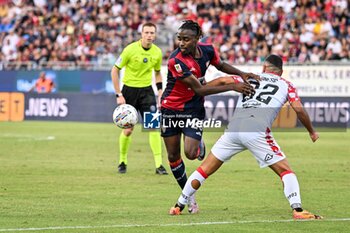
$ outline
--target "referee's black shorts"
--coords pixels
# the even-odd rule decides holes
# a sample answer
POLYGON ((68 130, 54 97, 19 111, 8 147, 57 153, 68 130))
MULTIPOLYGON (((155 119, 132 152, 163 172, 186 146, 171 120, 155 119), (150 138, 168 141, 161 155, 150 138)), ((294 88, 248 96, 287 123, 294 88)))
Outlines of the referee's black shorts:
POLYGON ((141 88, 137 87, 131 87, 124 84, 122 90, 123 97, 125 98, 126 103, 131 105, 135 107, 140 113, 143 119, 144 113, 145 112, 155 112, 157 109, 156 99, 155 96, 152 86, 144 87, 141 88))

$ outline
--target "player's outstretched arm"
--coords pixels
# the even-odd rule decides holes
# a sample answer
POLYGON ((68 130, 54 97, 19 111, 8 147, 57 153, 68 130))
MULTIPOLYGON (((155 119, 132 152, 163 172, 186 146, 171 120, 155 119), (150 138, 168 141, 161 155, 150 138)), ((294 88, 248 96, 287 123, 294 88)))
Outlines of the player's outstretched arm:
POLYGON ((181 79, 181 83, 182 82, 193 90, 197 95, 204 96, 233 90, 239 92, 240 92, 246 95, 250 95, 254 92, 254 88, 250 85, 247 83, 241 83, 243 82, 235 83, 230 83, 226 85, 215 86, 209 85, 201 85, 201 84, 195 76, 191 75, 183 79, 181 79))
POLYGON ((313 126, 308 114, 305 110, 301 101, 297 100, 290 103, 290 104, 296 113, 298 118, 300 121, 308 131, 311 139, 314 143, 319 137, 318 133, 314 130, 313 126))
POLYGON ((246 83, 249 78, 252 78, 259 81, 260 80, 260 76, 253 73, 247 73, 240 70, 229 64, 225 62, 221 62, 220 64, 216 66, 217 69, 228 74, 236 75, 241 76, 244 80, 246 83))
POLYGON ((214 80, 208 82, 204 85, 213 86, 220 86, 229 84, 234 83, 234 80, 228 76, 222 76, 224 77, 219 77, 214 79, 214 80))
POLYGON ((206 83, 206 85, 213 86, 218 86, 230 84, 241 82, 243 82, 243 79, 239 76, 235 76, 229 75, 231 76, 223 76, 216 78, 215 79, 211 81, 206 83))

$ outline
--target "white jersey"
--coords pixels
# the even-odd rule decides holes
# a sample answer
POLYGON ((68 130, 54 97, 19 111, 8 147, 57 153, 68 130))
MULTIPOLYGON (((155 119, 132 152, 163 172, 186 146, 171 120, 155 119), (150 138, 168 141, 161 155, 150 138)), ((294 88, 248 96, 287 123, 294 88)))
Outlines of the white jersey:
MULTIPOLYGON (((287 101, 292 102, 299 100, 296 89, 291 83, 277 75, 269 73, 259 74, 261 81, 251 80, 250 82, 255 88, 256 93, 252 96, 246 96, 242 94, 239 97, 233 117, 230 122, 231 127, 235 124, 236 120, 242 121, 242 118, 249 120, 249 122, 254 122, 254 127, 251 125, 246 128, 247 131, 261 129, 263 130, 272 126, 274 120, 282 107, 287 101)), ((244 131, 240 125, 239 131, 244 131)))
POLYGON ((235 155, 240 152, 247 149, 252 153, 261 167, 269 166, 282 160, 286 157, 274 139, 270 128, 274 120, 282 107, 287 101, 292 102, 299 100, 295 87, 291 83, 276 75, 269 73, 260 74, 261 79, 260 83, 254 80, 250 82, 255 88, 256 93, 252 96, 248 96, 240 95, 236 107, 234 114, 225 133, 221 137, 215 144, 211 150, 214 156, 221 161, 227 161, 235 155))

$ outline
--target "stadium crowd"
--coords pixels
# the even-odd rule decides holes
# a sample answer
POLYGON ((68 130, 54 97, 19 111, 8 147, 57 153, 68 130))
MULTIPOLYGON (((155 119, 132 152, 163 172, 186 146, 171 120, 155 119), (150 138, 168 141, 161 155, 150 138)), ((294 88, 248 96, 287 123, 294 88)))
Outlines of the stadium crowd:
POLYGON ((219 51, 223 59, 234 64, 259 63, 270 53, 280 55, 284 61, 303 63, 307 62, 316 63, 333 60, 350 61, 350 3, 346 0, 276 0, 177 0, 70 0, 0 0, 0 63, 12 62, 19 64, 11 68, 20 68, 28 62, 44 68, 65 68, 65 64, 74 64, 83 68, 91 63, 112 65, 116 57, 126 45, 139 37, 141 26, 144 22, 151 21, 160 26, 159 37, 165 38, 159 45, 164 51, 164 62, 174 48, 174 33, 184 19, 191 19, 199 22, 205 34, 203 40, 214 44, 219 51))

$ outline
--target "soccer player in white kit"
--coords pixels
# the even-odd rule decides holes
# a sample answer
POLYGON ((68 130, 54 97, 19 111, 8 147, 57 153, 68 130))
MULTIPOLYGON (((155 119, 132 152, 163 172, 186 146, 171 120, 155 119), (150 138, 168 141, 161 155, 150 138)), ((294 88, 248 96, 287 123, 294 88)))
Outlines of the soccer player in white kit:
POLYGON ((277 143, 274 139, 271 131, 271 127, 273 122, 283 105, 288 101, 296 113, 298 118, 308 131, 311 139, 314 143, 319 138, 318 134, 313 128, 311 121, 298 96, 296 89, 292 84, 281 77, 283 70, 283 61, 278 55, 271 55, 266 58, 263 67, 263 72, 260 76, 261 80, 260 82, 254 80, 250 83, 255 87, 255 94, 251 96, 240 95, 238 101, 233 117, 230 122, 226 131, 216 143, 207 157, 192 175, 188 179, 186 184, 175 206, 170 209, 169 214, 174 215, 179 215, 191 196, 195 193, 209 176, 218 170, 225 161, 227 161, 240 152, 247 149, 254 155, 261 168, 269 166, 281 179, 284 187, 284 193, 293 211, 293 219, 319 219, 323 217, 310 213, 302 208, 299 185, 296 175, 292 171, 284 154, 277 143))

